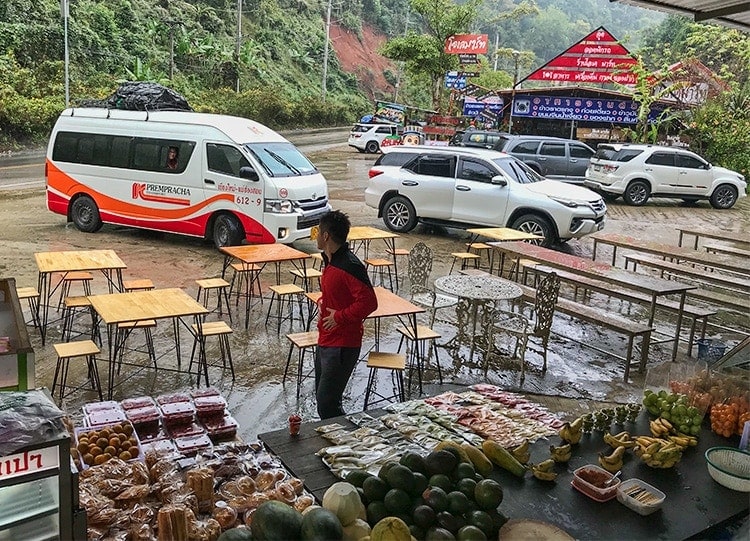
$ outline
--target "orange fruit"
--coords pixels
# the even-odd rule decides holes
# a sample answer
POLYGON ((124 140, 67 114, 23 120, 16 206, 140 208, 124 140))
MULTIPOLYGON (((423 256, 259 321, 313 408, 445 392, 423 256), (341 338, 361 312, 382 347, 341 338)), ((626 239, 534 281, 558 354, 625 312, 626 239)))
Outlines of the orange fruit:
POLYGON ((119 458, 124 461, 128 461, 128 460, 132 459, 131 453, 127 451, 123 451, 119 454, 119 458))
POLYGON ((100 465, 102 464, 108 460, 107 456, 103 454, 102 454, 95 456, 94 463, 96 465, 100 465))

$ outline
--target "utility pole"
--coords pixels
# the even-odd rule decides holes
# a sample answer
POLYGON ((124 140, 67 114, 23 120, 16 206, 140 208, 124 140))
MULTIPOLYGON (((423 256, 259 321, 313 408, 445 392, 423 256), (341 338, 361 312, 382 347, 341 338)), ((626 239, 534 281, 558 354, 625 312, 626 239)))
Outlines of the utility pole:
POLYGON ((237 30, 235 52, 236 85, 236 92, 239 93, 240 91, 240 60, 241 36, 242 5, 242 0, 237 0, 237 30))
POLYGON ((510 112, 508 132, 512 134, 513 120, 513 112, 516 89, 518 78, 519 61, 520 51, 516 50, 512 50, 512 54, 514 61, 514 74, 510 108, 510 112))
POLYGON ((332 4, 332 0, 328 0, 326 21, 323 65, 322 88, 321 93, 323 103, 326 100, 328 64, 329 47, 330 33, 330 27, 332 4))
POLYGON ((69 57, 68 34, 69 5, 68 0, 61 0, 61 9, 64 21, 64 77, 65 99, 65 107, 68 108, 70 104, 69 75, 69 57))
POLYGON ((174 79, 175 66, 174 55, 174 26, 179 22, 169 19, 163 22, 169 26, 170 52, 169 78, 172 82, 174 79))
POLYGON ((498 65, 498 59, 499 37, 499 30, 496 34, 495 44, 494 55, 494 66, 493 71, 497 71, 498 65))
MULTIPOLYGON (((393 101, 395 103, 397 103, 401 80, 403 67, 404 62, 398 62, 398 68, 397 75, 394 92, 393 101)), ((409 21, 410 15, 410 5, 408 5, 407 10, 405 23, 404 38, 408 32, 409 21)))

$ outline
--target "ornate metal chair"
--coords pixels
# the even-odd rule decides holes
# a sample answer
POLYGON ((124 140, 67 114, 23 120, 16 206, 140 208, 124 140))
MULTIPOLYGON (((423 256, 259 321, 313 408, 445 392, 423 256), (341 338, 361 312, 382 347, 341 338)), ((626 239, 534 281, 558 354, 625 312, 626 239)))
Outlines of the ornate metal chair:
POLYGON ((495 310, 493 325, 496 329, 516 337, 516 345, 513 356, 515 357, 520 351, 521 367, 521 382, 525 377, 525 355, 529 336, 533 336, 541 339, 543 354, 543 373, 547 368, 547 346, 560 286, 560 280, 556 273, 550 273, 540 281, 536 291, 535 302, 533 311, 534 315, 533 325, 529 319, 518 313, 495 310))
POLYGON ((409 253, 408 260, 409 264, 408 273, 410 285, 411 302, 427 309, 430 319, 429 324, 430 328, 434 323, 437 310, 453 307, 458 303, 457 299, 449 296, 436 293, 427 283, 432 270, 433 258, 432 250, 422 242, 417 242, 409 253))

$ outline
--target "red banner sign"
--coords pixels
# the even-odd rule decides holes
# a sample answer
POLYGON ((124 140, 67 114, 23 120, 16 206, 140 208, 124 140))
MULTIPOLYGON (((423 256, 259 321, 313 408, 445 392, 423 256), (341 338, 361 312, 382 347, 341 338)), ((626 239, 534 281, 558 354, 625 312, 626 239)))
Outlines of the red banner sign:
POLYGON ((448 54, 485 54, 488 50, 488 38, 487 34, 461 34, 448 37, 444 45, 444 52, 448 54))
POLYGON ((604 28, 600 27, 550 61, 546 64, 529 75, 525 80, 534 80, 579 83, 603 83, 616 82, 622 84, 635 84, 637 78, 628 68, 638 62, 625 47, 619 44, 617 40, 604 28))

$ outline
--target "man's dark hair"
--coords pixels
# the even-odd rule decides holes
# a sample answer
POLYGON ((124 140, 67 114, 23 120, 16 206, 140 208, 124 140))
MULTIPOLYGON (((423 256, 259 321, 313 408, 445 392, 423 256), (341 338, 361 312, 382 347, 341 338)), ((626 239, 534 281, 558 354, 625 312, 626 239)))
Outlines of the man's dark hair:
POLYGON ((337 244, 344 244, 347 239, 351 225, 350 221, 347 215, 341 211, 337 210, 333 210, 326 214, 321 218, 319 226, 322 233, 324 231, 329 233, 333 241, 337 244))

